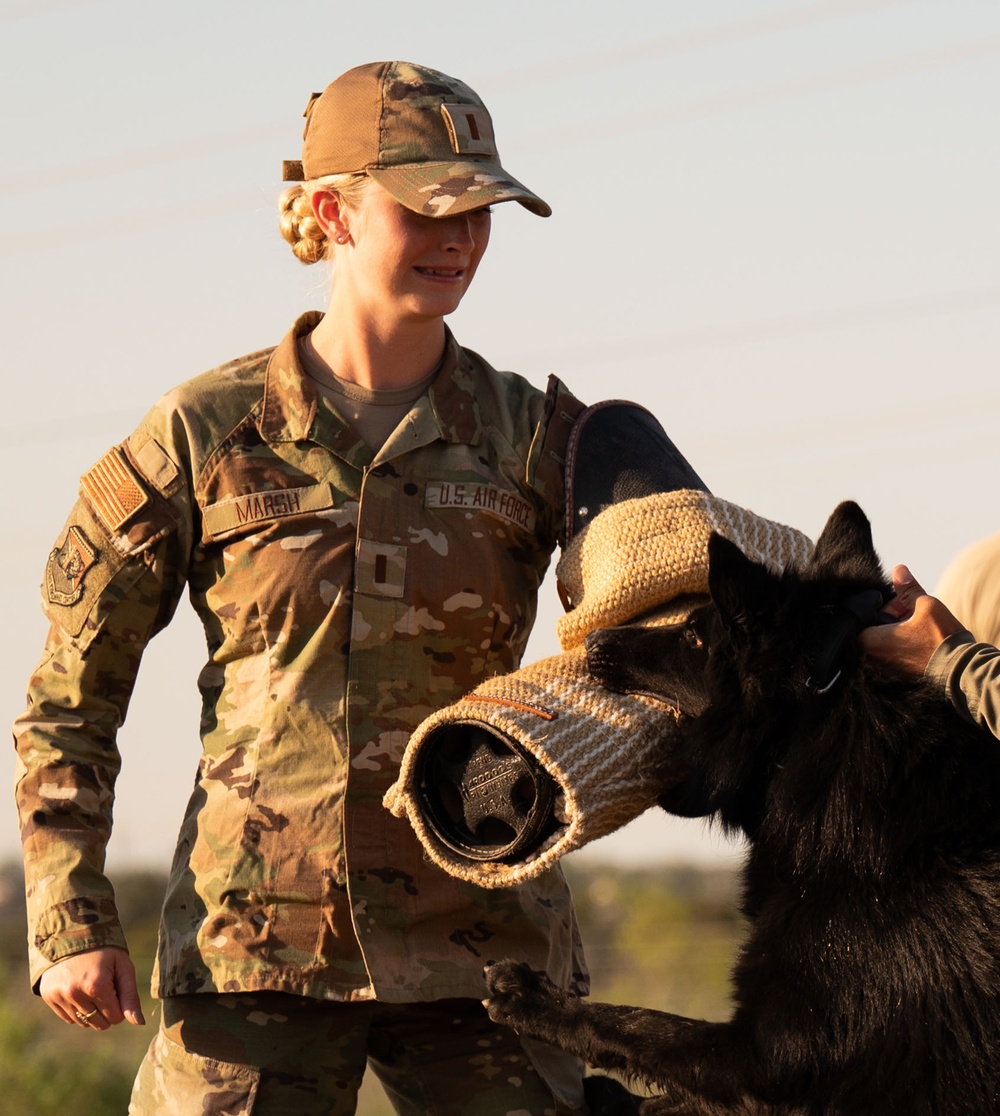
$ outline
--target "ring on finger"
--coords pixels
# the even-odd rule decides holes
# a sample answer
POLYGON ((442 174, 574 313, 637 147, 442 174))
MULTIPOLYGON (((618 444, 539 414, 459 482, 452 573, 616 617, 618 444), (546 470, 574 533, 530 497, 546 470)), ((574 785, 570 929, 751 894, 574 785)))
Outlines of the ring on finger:
POLYGON ((75 1015, 78 1021, 85 1025, 89 1025, 89 1021, 98 1013, 98 1009, 96 1008, 88 1013, 84 1013, 78 1010, 75 1011, 75 1015))

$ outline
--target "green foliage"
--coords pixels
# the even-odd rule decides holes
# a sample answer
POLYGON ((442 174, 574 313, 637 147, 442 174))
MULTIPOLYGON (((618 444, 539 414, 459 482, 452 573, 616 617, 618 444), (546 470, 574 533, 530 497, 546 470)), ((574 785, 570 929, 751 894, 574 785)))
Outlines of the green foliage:
POLYGON ((564 867, 571 884, 592 977, 592 999, 609 1002, 632 1004, 708 1019, 726 1019, 730 1013, 729 974, 744 927, 738 909, 738 879, 732 871, 665 866, 632 871, 610 866, 578 868, 571 858, 564 867))
MULTIPOLYGON (((121 1116, 127 1107, 134 1069, 123 1063, 119 1052, 95 1040, 92 1050, 84 1051, 78 1042, 57 1041, 48 1020, 39 1017, 37 1012, 25 1012, 17 997, 9 995, 10 990, 0 983, 0 1091, 6 1111, 41 1116, 85 1110, 89 1116, 121 1116)), ((55 1023, 69 1034, 71 1029, 64 1024, 55 1023)))
MULTIPOLYGON (((670 867, 624 870, 618 866, 577 865, 570 857, 565 866, 574 894, 581 930, 591 968, 594 999, 653 1007, 703 1018, 725 1019, 729 1013, 728 975, 742 931, 735 876, 729 872, 670 867)), ((22 883, 19 867, 0 865, 0 1094, 3 1110, 33 1116, 57 1116, 78 1111, 94 1116, 120 1116, 125 1112, 134 1074, 158 1022, 158 1010, 147 994, 165 878, 154 872, 119 873, 116 882, 117 898, 138 972, 147 1026, 139 1029, 124 1024, 100 1035, 58 1021, 28 987, 22 883)), ((358 1103, 360 1116, 392 1116, 392 1110, 376 1081, 368 1074, 358 1103)))
POLYGON ((60 1116, 73 1111, 92 1116, 121 1116, 126 1110, 136 1070, 155 1029, 148 992, 159 909, 166 879, 155 873, 125 873, 119 880, 119 901, 123 911, 142 996, 144 1014, 150 1023, 142 1029, 124 1024, 101 1034, 63 1023, 31 992, 27 970, 23 880, 19 866, 0 866, 0 1094, 2 1111, 30 1116, 60 1116))

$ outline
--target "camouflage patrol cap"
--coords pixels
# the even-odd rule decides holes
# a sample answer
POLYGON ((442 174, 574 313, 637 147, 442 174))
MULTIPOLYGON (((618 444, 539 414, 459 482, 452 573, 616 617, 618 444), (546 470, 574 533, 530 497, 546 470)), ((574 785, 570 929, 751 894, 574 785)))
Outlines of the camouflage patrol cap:
POLYGON ((307 109, 301 162, 285 162, 282 175, 285 181, 310 180, 336 174, 365 172, 408 209, 437 218, 513 199, 540 216, 550 216, 550 206, 506 172, 499 161, 491 117, 479 96, 463 82, 434 70, 402 61, 369 63, 350 70, 333 81, 322 94, 313 94, 307 109))

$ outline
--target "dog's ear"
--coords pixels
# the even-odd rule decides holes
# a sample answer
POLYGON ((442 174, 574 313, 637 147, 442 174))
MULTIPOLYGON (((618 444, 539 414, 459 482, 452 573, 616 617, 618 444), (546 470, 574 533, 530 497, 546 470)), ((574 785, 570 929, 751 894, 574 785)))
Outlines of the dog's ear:
POLYGON ((737 545, 714 532, 709 539, 709 590, 724 626, 731 634, 748 630, 750 618, 769 612, 773 602, 775 579, 767 568, 747 557, 737 545))
POLYGON ((816 543, 811 564, 813 568, 826 574, 870 578, 877 581, 883 580, 881 565, 873 544, 870 522, 860 507, 854 501, 844 501, 836 508, 828 520, 816 543))

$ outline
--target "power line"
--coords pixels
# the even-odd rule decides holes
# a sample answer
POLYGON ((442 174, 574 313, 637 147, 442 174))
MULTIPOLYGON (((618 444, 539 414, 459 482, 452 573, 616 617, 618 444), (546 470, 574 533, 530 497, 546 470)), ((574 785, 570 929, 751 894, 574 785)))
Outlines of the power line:
POLYGON ((989 309, 1000 305, 1000 285, 988 285, 954 291, 901 297, 873 302, 697 327, 634 337, 621 336, 605 344, 589 342, 513 355, 505 359, 514 367, 530 362, 556 371, 562 367, 579 367, 663 354, 706 350, 890 323, 907 320, 989 309))
POLYGON ((646 62, 740 42, 773 34, 797 30, 844 17, 866 14, 877 9, 915 3, 914 0, 822 0, 810 5, 780 9, 726 22, 655 37, 614 49, 607 49, 560 60, 549 60, 500 71, 485 79, 500 88, 542 84, 590 74, 594 71, 646 62))
MULTIPOLYGON (((785 82, 770 84, 630 114, 627 118, 616 116, 564 128, 555 136, 548 129, 507 145, 513 152, 540 147, 550 150, 612 134, 623 135, 662 129, 671 124, 687 121, 917 73, 928 69, 986 58, 1000 52, 1000 34, 785 82)), ((182 223, 209 214, 202 206, 212 206, 215 214, 220 196, 203 202, 183 202, 136 212, 123 217, 97 218, 62 229, 15 234, 0 238, 0 257, 136 231, 145 231, 182 223)), ((215 136, 173 145, 178 148, 221 150, 225 137, 215 136)), ((23 190, 23 176, 0 177, 0 195, 23 190), (19 189, 10 189, 16 178, 19 189)), ((148 166, 157 163, 159 148, 140 153, 148 166)), ((254 206, 230 201, 229 212, 246 211, 254 206)), ((240 137, 245 144, 251 134, 261 135, 258 129, 228 134, 240 137)), ((66 182, 73 181, 72 171, 63 169, 66 182)), ((97 160, 88 160, 86 166, 93 166, 97 160)), ((46 172, 48 178, 57 172, 46 172)))
POLYGON ((840 90, 891 78, 902 77, 953 64, 980 60, 1000 52, 1000 33, 965 42, 858 65, 789 81, 772 83, 631 113, 626 116, 619 114, 562 128, 554 136, 550 128, 505 145, 511 150, 548 149, 586 142, 609 135, 630 135, 662 129, 668 125, 840 90))
MULTIPOLYGON (((604 344, 592 342, 542 349, 503 357, 505 367, 541 366, 553 372, 565 367, 579 368, 599 364, 613 366, 627 359, 709 349, 861 327, 1000 307, 1000 284, 793 313, 634 337, 620 336, 604 344)), ((23 421, 0 425, 0 441, 4 446, 35 445, 64 441, 66 436, 53 430, 49 418, 35 422, 23 421)), ((122 409, 86 417, 116 423, 135 420, 135 413, 122 409)), ((992 413, 997 409, 990 399, 979 397, 975 409, 980 413, 992 413)))
POLYGON ((0 175, 0 198, 26 194, 37 190, 39 181, 50 184, 77 184, 83 181, 99 180, 123 173, 138 171, 182 161, 260 145, 288 138, 290 130, 286 121, 189 138, 172 143, 83 159, 53 167, 0 175))
MULTIPOLYGON (((785 8, 751 17, 646 40, 619 48, 497 72, 489 81, 497 88, 522 88, 586 74, 605 69, 701 50, 810 26, 835 19, 907 3, 915 0, 824 0, 805 7, 785 8)), ((0 175, 0 197, 11 197, 34 191, 39 180, 76 183, 249 147, 273 141, 294 140, 296 135, 287 118, 255 126, 70 162, 58 166, 0 175)), ((53 0, 52 10, 95 2, 90 0, 53 0)), ((36 11, 24 3, 11 10, 36 11)))
POLYGON ((273 208, 277 225, 276 201, 267 203, 260 197, 238 199, 231 190, 227 192, 109 216, 79 220, 73 224, 54 228, 37 227, 27 231, 0 237, 0 258, 30 253, 39 253, 76 244, 108 239, 112 237, 157 231, 164 228, 214 218, 225 217, 260 209, 269 203, 273 208))

